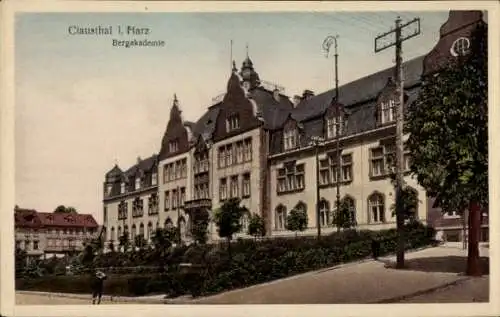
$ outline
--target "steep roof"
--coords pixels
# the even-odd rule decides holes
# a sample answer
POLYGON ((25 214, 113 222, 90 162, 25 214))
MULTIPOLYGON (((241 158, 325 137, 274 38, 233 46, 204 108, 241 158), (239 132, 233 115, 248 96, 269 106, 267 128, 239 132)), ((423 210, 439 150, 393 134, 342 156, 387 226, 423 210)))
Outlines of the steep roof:
MULTIPOLYGON (((360 104, 375 99, 385 86, 389 78, 394 76, 394 67, 391 67, 348 83, 339 87, 339 102, 347 107, 351 107, 357 104, 360 104)), ((307 100, 301 101, 292 112, 293 117, 300 122, 322 114, 329 106, 335 94, 335 89, 330 90, 315 96, 307 100)), ((419 84, 422 71, 424 55, 411 60, 404 62, 403 67, 405 76, 404 81, 405 89, 419 84)))
POLYGON ((145 159, 139 160, 141 161, 134 165, 124 172, 124 176, 126 177, 130 177, 135 175, 139 169, 140 170, 147 172, 151 171, 156 165, 158 156, 157 154, 153 154, 153 155, 145 159))
POLYGON ((55 226, 60 227, 76 227, 97 228, 98 226, 97 222, 91 214, 64 213, 53 213, 37 212, 43 226, 47 227, 51 227, 55 226))
POLYGON ((28 228, 40 228, 42 225, 41 221, 38 214, 36 210, 32 209, 30 209, 16 208, 14 216, 15 220, 15 227, 28 228))

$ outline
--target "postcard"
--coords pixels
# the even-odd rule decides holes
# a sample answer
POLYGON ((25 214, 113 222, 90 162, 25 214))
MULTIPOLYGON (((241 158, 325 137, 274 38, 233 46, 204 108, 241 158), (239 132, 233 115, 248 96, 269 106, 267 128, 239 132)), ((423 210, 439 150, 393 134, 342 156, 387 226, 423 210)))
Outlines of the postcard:
POLYGON ((406 316, 492 316, 498 314, 497 237, 496 231, 497 165, 498 110, 491 106, 498 103, 498 3, 389 2, 182 2, 58 1, 6 1, 2 3, 1 201, 2 219, 1 314, 6 316, 159 315, 298 316, 318 314, 360 316, 389 313, 406 316))

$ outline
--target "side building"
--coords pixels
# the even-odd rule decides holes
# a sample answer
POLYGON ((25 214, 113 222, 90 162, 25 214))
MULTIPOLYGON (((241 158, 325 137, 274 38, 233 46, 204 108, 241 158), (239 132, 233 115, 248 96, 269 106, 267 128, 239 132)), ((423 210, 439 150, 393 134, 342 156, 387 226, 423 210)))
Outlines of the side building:
POLYGON ((99 233, 99 227, 94 217, 90 214, 56 213, 51 213, 39 212, 33 209, 15 208, 15 244, 16 249, 20 249, 25 251, 29 259, 54 256, 59 256, 81 252, 86 241, 96 237, 99 233))

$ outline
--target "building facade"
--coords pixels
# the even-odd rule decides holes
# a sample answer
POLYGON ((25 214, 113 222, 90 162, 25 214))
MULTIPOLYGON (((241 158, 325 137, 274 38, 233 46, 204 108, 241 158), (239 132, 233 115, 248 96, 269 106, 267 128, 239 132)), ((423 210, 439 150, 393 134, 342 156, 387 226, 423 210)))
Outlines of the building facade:
POLYGON ((99 227, 93 216, 89 214, 57 213, 49 213, 39 212, 33 209, 29 209, 15 208, 15 238, 16 248, 26 251, 28 258, 37 258, 55 255, 73 254, 82 251, 85 242, 95 237, 99 234, 99 227))
MULTIPOLYGON (((304 209, 308 216, 308 228, 304 234, 316 233, 318 222, 325 232, 333 230, 332 215, 336 205, 338 185, 340 199, 347 203, 357 227, 376 230, 396 226, 392 209, 394 202, 394 187, 390 180, 395 152, 395 107, 398 101, 393 68, 383 70, 339 87, 337 98, 333 89, 317 95, 309 90, 291 99, 279 88, 262 81, 248 55, 238 71, 234 62, 225 94, 217 98, 197 122, 183 121, 179 99, 175 96, 158 155, 151 156, 149 164, 139 162, 124 173, 117 165, 106 176, 104 206, 108 241, 115 241, 124 228, 133 235, 142 234, 141 228, 179 226, 183 239, 189 241, 193 216, 203 214, 211 219, 212 213, 228 198, 239 197, 251 213, 258 214, 264 218, 268 237, 293 234, 286 229, 286 217, 292 209, 304 209), (155 201, 155 213, 135 213, 134 201, 155 201), (154 175, 154 182, 142 184, 149 174, 154 175)), ((448 60, 466 53, 471 41, 468 37, 475 26, 483 21, 481 12, 451 11, 447 22, 441 28, 439 41, 429 54, 403 63, 405 107, 409 107, 417 100, 422 77, 439 70, 448 60)), ((418 196, 419 204, 413 215, 425 224, 431 205, 426 193, 409 173, 411 157, 406 151, 404 155, 405 181, 418 196)), ((214 223, 209 223, 209 240, 218 239, 214 223)), ((245 237, 248 218, 244 217, 242 231, 238 236, 245 237)), ((146 238, 152 237, 149 230, 146 238)))

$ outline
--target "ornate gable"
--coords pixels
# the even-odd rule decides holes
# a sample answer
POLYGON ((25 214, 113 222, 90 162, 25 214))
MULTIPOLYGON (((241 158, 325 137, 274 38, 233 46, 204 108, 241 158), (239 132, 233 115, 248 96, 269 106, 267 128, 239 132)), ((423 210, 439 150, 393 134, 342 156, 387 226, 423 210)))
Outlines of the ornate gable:
POLYGON ((460 56, 466 55, 471 45, 470 41, 472 33, 480 24, 484 23, 483 19, 483 15, 481 11, 450 11, 448 20, 440 27, 440 38, 434 47, 425 57, 423 63, 423 76, 437 72, 451 62, 460 56))
POLYGON ((227 88, 227 92, 219 106, 220 110, 216 123, 213 139, 216 141, 229 137, 240 134, 246 131, 256 128, 263 123, 257 118, 254 104, 249 99, 246 92, 241 85, 240 77, 236 73, 236 69, 234 69, 228 81, 227 88))
POLYGON ((162 140, 161 149, 159 155, 159 160, 163 160, 163 159, 183 153, 189 150, 189 134, 187 129, 184 124, 176 95, 174 95, 174 99, 172 107, 170 113, 170 117, 168 122, 167 127, 162 140))

